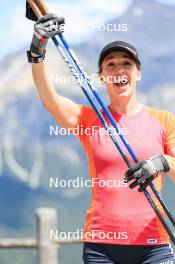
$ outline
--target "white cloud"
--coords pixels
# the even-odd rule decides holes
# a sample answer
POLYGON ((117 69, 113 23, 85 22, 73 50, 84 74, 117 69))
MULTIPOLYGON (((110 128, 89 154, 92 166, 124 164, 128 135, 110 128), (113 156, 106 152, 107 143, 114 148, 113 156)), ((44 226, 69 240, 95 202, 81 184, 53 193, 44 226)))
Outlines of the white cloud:
POLYGON ((29 38, 30 36, 30 39, 33 31, 33 25, 34 23, 25 18, 25 10, 23 6, 19 5, 17 5, 14 10, 13 14, 12 15, 12 22, 9 28, 8 33, 8 37, 10 37, 18 42, 18 41, 22 42, 29 38))
POLYGON ((112 18, 120 15, 125 12, 129 5, 131 1, 129 0, 118 1, 114 0, 110 0, 110 5, 104 0, 99 1, 89 0, 84 0, 79 3, 71 2, 59 1, 59 3, 55 3, 55 1, 50 1, 49 5, 52 12, 55 12, 61 16, 64 16, 66 19, 66 23, 65 32, 66 36, 74 42, 79 41, 83 38, 83 39, 87 36, 92 32, 93 27, 87 26, 88 24, 95 25, 103 23, 112 18), (81 26, 76 31, 76 25, 78 24, 81 26), (72 28, 72 32, 68 30, 72 28), (66 28, 68 29, 67 32, 66 28), (74 34, 79 33, 76 35, 74 34))
MULTIPOLYGON (((104 0, 99 1, 89 0, 83 0, 79 2, 73 1, 72 2, 61 0, 59 2, 55 1, 48 1, 47 2, 51 12, 57 13, 57 14, 66 18, 65 35, 71 43, 75 43, 80 42, 86 38, 90 34, 94 31, 90 27, 86 28, 88 24, 95 25, 106 22, 107 20, 112 18, 121 14, 125 11, 129 4, 127 3, 132 0, 124 0, 118 1, 114 0, 110 0, 110 4, 104 0), (77 29, 80 25, 82 27, 77 29)), ((10 15, 9 21, 11 21, 6 29, 6 37, 1 45, 1 51, 6 52, 11 52, 27 44, 30 45, 32 35, 33 27, 33 22, 26 19, 25 16, 25 6, 18 3, 14 7, 10 15)), ((0 32, 3 32, 3 27, 0 26, 0 32)))
MULTIPOLYGON (((25 18, 25 7, 19 4, 14 7, 14 8, 11 14, 10 13, 10 18, 8 23, 8 27, 5 30, 5 36, 4 40, 1 44, 1 48, 4 53, 11 52, 20 48, 28 43, 30 46, 30 42, 32 37, 33 27, 33 23, 25 18)), ((0 27, 0 32, 4 29, 0 27)))

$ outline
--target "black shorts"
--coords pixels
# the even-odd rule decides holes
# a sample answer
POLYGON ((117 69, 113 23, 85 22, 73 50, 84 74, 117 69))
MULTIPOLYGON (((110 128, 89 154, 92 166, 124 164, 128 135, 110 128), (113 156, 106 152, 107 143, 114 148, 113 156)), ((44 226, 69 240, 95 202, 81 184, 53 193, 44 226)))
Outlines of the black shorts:
POLYGON ((150 246, 135 246, 107 244, 89 243, 85 242, 83 248, 83 258, 84 264, 140 264, 175 264, 174 255, 172 249, 169 244, 150 246))

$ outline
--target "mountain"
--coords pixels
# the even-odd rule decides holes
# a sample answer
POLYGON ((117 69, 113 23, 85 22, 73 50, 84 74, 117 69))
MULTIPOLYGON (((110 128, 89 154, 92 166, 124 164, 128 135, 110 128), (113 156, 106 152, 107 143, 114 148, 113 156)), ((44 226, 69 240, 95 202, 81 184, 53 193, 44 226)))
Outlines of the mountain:
MULTIPOLYGON (((55 207, 58 212, 60 230, 70 230, 83 226, 85 212, 90 199, 90 190, 83 188, 49 188, 49 177, 64 179, 76 179, 76 177, 88 177, 87 167, 84 154, 77 138, 72 136, 68 136, 50 134, 50 127, 59 128, 48 112, 44 109, 39 100, 32 79, 30 66, 27 62, 26 55, 27 47, 9 55, 0 61, 0 73, 1 77, 0 90, 0 121, 1 125, 0 136, 0 189, 1 197, 0 208, 3 213, 0 217, 0 224, 1 236, 25 236, 34 234, 34 213, 36 208, 43 206, 55 207)), ((115 31, 100 31, 100 29, 93 33, 87 41, 73 48, 84 67, 90 75, 98 71, 97 67, 98 55, 102 47, 110 41, 123 40, 130 42, 136 46, 140 55, 143 75, 138 87, 139 96, 142 102, 151 106, 165 109, 174 112, 175 92, 175 69, 174 65, 175 59, 175 15, 175 7, 161 4, 155 1, 135 0, 123 15, 106 22, 106 28, 108 24, 115 25, 115 31), (117 31, 121 24, 127 24, 127 31, 117 31)), ((57 52, 51 42, 46 57, 51 80, 54 80, 57 90, 62 94, 80 103, 88 103, 78 85, 66 80, 65 76, 70 76, 68 71, 61 58, 57 56, 57 52)), ((171 181, 167 178, 164 190, 164 198, 171 210, 175 213, 174 202, 171 194, 175 191, 171 181)), ((80 263, 80 253, 74 253, 71 246, 69 257, 64 248, 60 256, 62 264, 80 263)), ((0 262, 10 264, 16 255, 10 258, 4 252, 0 257, 0 262)), ((104 99, 108 102, 105 89, 96 82, 98 88, 104 99)), ((27 259, 19 252, 20 256, 25 259, 24 263, 28 264, 27 259)), ((22 263, 16 256, 16 264, 22 263)))
POLYGON ((102 47, 108 43, 117 40, 122 40, 130 42, 137 47, 142 66, 143 73, 143 77, 139 87, 144 92, 151 91, 153 86, 162 85, 168 85, 174 82, 174 70, 175 50, 174 17, 175 7, 160 4, 155 1, 140 0, 138 1, 134 1, 127 11, 121 16, 107 22, 107 24, 117 25, 117 30, 121 24, 127 24, 127 31, 100 31, 95 33, 89 40, 78 47, 77 51, 79 50, 81 55, 87 54, 87 57, 91 58, 91 64, 97 66, 98 55, 102 47))

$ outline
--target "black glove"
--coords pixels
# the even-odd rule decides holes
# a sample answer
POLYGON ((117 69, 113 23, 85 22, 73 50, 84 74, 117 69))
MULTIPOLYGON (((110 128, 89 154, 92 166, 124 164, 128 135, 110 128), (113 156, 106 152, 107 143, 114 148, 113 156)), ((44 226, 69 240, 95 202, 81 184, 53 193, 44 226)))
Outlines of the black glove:
POLYGON ((152 157, 147 160, 143 160, 133 165, 125 174, 125 179, 127 182, 134 181, 128 186, 132 189, 139 185, 140 186, 138 190, 140 192, 145 191, 147 186, 149 185, 152 180, 153 180, 160 174, 168 172, 170 169, 167 159, 161 154, 160 154, 152 157))
POLYGON ((64 30, 65 19, 62 17, 58 17, 57 15, 53 14, 48 14, 50 15, 45 15, 39 18, 35 24, 34 27, 34 32, 30 48, 30 51, 34 53, 39 55, 43 55, 45 52, 46 47, 48 39, 48 38, 60 33, 62 33, 64 30))

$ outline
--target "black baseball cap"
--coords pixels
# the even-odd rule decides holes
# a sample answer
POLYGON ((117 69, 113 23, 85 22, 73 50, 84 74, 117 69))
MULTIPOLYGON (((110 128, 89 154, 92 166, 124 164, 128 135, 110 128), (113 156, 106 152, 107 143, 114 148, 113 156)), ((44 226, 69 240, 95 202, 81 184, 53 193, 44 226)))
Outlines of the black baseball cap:
POLYGON ((128 43, 123 41, 117 41, 110 43, 103 48, 100 54, 99 60, 98 63, 100 69, 102 63, 106 56, 110 54, 111 52, 118 51, 122 51, 128 53, 140 66, 140 60, 139 60, 137 51, 135 47, 128 43))

